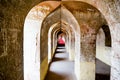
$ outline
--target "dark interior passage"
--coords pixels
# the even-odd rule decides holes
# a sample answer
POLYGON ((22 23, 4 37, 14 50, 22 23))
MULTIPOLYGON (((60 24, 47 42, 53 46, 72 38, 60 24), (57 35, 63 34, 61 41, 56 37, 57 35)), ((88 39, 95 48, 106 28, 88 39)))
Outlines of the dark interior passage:
POLYGON ((96 80, 110 80, 110 66, 104 63, 98 59, 96 59, 96 80))
POLYGON ((76 80, 76 78, 74 72, 74 62, 68 60, 68 55, 70 54, 66 53, 65 45, 63 44, 58 44, 58 46, 55 53, 54 57, 50 65, 47 75, 45 80, 76 80))

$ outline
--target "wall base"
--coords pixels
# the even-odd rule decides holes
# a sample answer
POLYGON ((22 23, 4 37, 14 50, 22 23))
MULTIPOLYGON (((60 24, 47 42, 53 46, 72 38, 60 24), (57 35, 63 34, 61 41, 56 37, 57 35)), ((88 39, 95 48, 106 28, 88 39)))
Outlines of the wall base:
POLYGON ((44 80, 48 70, 48 57, 46 57, 41 64, 40 69, 40 80, 44 80))

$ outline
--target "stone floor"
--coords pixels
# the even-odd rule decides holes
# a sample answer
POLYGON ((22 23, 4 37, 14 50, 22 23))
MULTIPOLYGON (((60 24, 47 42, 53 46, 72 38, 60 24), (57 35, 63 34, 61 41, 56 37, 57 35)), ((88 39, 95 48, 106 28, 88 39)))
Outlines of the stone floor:
MULTIPOLYGON (((56 50, 56 52, 52 62, 50 65, 47 75, 45 79, 46 80, 76 80, 76 78, 74 72, 74 62, 68 60, 68 52, 67 54, 64 46, 58 46, 56 50)), ((94 80, 110 80, 110 66, 107 65, 101 61, 97 59, 96 60, 96 79, 94 80)))
POLYGON ((58 47, 57 47, 55 55, 53 59, 53 61, 50 66, 48 73, 45 80, 76 80, 76 78, 74 72, 74 62, 68 60, 68 52, 67 54, 64 46, 60 46, 58 47))
POLYGON ((96 59, 96 80, 110 80, 110 66, 104 63, 98 59, 96 59))

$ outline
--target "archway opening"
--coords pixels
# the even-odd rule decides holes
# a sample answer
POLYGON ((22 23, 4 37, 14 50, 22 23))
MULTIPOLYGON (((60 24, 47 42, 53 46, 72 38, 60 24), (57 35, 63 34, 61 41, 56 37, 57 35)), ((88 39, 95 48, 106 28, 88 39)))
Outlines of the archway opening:
MULTIPOLYGON (((37 14, 37 15, 40 14, 39 16, 43 14, 45 15, 44 16, 42 19, 40 17, 40 24, 35 35, 39 37, 35 37, 34 35, 34 45, 36 42, 37 47, 32 49, 34 49, 35 52, 38 47, 38 53, 33 54, 33 56, 37 54, 38 60, 38 68, 36 68, 39 73, 39 64, 42 64, 40 65, 41 67, 40 72, 42 76, 41 77, 42 80, 43 80, 48 69, 48 57, 49 53, 53 53, 54 49, 56 46, 57 42, 59 45, 64 44, 67 49, 68 53, 69 53, 72 55, 68 58, 71 58, 71 60, 74 60, 73 53, 75 56, 75 72, 78 79, 83 79, 87 80, 90 77, 91 80, 95 79, 95 56, 96 52, 95 54, 96 45, 95 47, 96 33, 97 29, 101 26, 100 25, 104 23, 104 20, 100 13, 97 9, 90 5, 85 3, 79 2, 61 2, 62 5, 58 7, 58 4, 56 7, 52 8, 53 12, 52 10, 51 12, 51 7, 46 7, 45 5, 43 9, 43 6, 42 9, 34 9, 38 11, 37 14), (49 36, 49 31, 52 25, 60 21, 61 21, 62 18, 62 26, 66 26, 64 30, 69 33, 68 34, 67 37, 64 37, 62 32, 55 31, 54 36, 50 34, 52 36, 49 36), (83 76, 89 72, 90 75, 88 75, 85 77, 83 76), (46 11, 43 13, 45 8, 46 9, 48 10, 48 12, 46 11), (71 4, 76 6, 70 6, 71 4), (88 64, 89 66, 89 67, 87 66, 88 64), (50 38, 50 43, 49 41, 50 38), (80 76, 83 75, 82 77, 80 76), (66 14, 67 12, 67 16, 66 14), (80 29, 81 27, 81 31, 80 29), (50 49, 49 47, 50 45, 50 49), (40 54, 41 53, 43 54, 40 54)), ((33 74, 33 71, 31 71, 30 75, 33 74)), ((31 39, 27 39, 31 41, 32 37, 31 39)), ((30 62, 30 65, 32 65, 35 63, 31 64, 30 62)), ((26 62, 23 64, 27 63, 27 59, 26 62)), ((24 39, 26 40, 26 36, 24 39)), ((41 76, 37 76, 37 78, 39 77, 41 76)), ((25 58, 24 60, 27 58, 23 57, 25 58)), ((40 73, 36 74, 39 75, 39 74, 40 73)), ((32 76, 31 79, 33 78, 32 76)), ((32 12, 34 13, 34 11, 32 12)), ((108 45, 107 43, 106 45, 108 45)), ((36 11, 35 13, 36 14, 36 11)), ((36 59, 35 60, 36 62, 36 59)), ((24 67, 25 69, 25 66, 24 67)), ((26 69, 27 71, 27 68, 26 69)))
POLYGON ((111 37, 109 26, 105 25, 103 25, 100 29, 97 34, 96 45, 96 80, 107 79, 105 80, 110 80, 111 68, 111 52, 112 54, 111 47, 112 47, 111 44, 112 46, 111 37))
POLYGON ((57 42, 59 46, 65 46, 65 36, 63 32, 61 31, 59 31, 57 35, 58 42, 57 42))
MULTIPOLYGON (((42 2, 37 5, 30 10, 26 17, 24 25, 24 41, 23 39, 24 45, 23 43, 24 51, 23 55, 24 61, 24 80, 40 80, 44 77, 46 73, 42 73, 42 75, 40 75, 40 71, 43 70, 42 72, 47 72, 44 70, 48 70, 46 68, 40 69, 44 64, 43 65, 43 60, 41 60, 42 57, 40 51, 41 51, 40 46, 40 42, 41 38, 40 40, 41 28, 42 22, 46 16, 58 6, 59 6, 59 2, 55 1, 44 1, 46 2, 42 2)), ((45 60, 44 61, 45 63, 45 60)))

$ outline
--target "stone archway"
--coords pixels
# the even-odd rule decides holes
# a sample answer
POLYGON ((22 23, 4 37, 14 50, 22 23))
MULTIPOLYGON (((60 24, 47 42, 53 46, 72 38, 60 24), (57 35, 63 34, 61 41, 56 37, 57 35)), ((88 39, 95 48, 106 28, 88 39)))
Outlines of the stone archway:
MULTIPOLYGON (((47 67, 43 69, 44 65, 49 65, 45 62, 48 60, 47 55, 49 55, 45 53, 48 53, 48 33, 51 26, 55 23, 56 23, 61 20, 61 18, 66 22, 73 26, 71 26, 75 33, 75 37, 77 35, 79 35, 79 39, 80 37, 80 33, 79 28, 81 28, 81 41, 76 37, 75 38, 76 42, 77 40, 79 44, 75 45, 77 46, 78 45, 80 46, 80 41, 81 43, 81 47, 79 47, 78 48, 79 51, 75 51, 76 52, 79 54, 76 54, 76 59, 74 60, 78 60, 75 62, 78 62, 79 66, 77 65, 75 70, 80 69, 80 72, 76 72, 78 79, 81 78, 81 80, 88 71, 89 73, 87 74, 93 74, 91 75, 87 75, 89 76, 85 78, 88 79, 86 78, 93 79, 94 79, 95 75, 94 74, 95 66, 93 67, 95 59, 95 40, 96 32, 99 28, 100 26, 104 24, 104 19, 98 10, 92 6, 88 4, 80 2, 73 2, 69 1, 71 2, 61 2, 62 6, 60 6, 57 8, 47 16, 45 18, 42 23, 40 34, 40 49, 41 57, 40 59, 43 64, 41 64, 41 70, 43 76, 41 76, 41 79, 43 79, 44 73, 43 72, 47 70, 47 67), (84 69, 81 69, 87 67, 88 64, 92 66, 91 67, 83 73, 81 74, 81 71, 82 73, 84 69), (78 77, 81 75, 84 76, 82 77, 78 77), (71 6, 69 5, 77 5, 75 6, 71 6), (70 15, 66 15, 67 12, 70 15), (68 21, 68 17, 70 18, 68 21), (83 7, 86 6, 85 8, 83 7), (90 8, 92 9, 87 9, 90 8), (78 23, 75 22, 77 21, 78 23), (93 15, 94 13, 94 17, 93 15), (87 18, 86 16, 87 14, 87 18), (81 52, 80 50, 81 48, 81 52), (82 6, 79 6, 80 5, 82 6), (98 23, 99 22, 101 23, 98 23), (45 47, 47 48, 44 48, 45 47), (86 49, 87 48, 89 49, 86 49)), ((71 39, 69 42, 69 45, 71 45, 71 39)), ((71 38, 70 36, 69 40, 71 38)), ((76 50, 77 50, 77 48, 75 49, 76 50)), ((71 52, 70 50, 69 52, 71 52)))
POLYGON ((28 14, 25 21, 24 28, 24 54, 23 52, 24 56, 23 55, 24 59, 24 80, 34 80, 32 79, 40 80, 40 63, 41 65, 40 58, 40 54, 41 56, 40 50, 41 52, 40 47, 40 36, 41 32, 40 32, 42 21, 44 20, 45 16, 46 16, 59 5, 59 2, 46 1, 48 2, 43 2, 39 4, 32 8, 30 12, 28 14), (55 4, 56 4, 56 6, 52 6, 55 4), (29 69, 28 67, 29 65, 29 69))
MULTIPOLYGON (((22 76, 23 70, 23 34, 23 30, 24 22, 25 18, 28 13, 29 10, 34 6, 44 0, 31 0, 27 1, 19 0, 14 1, 2 0, 0 3, 1 8, 0 9, 1 14, 0 19, 1 23, 0 36, 1 36, 0 41, 1 39, 0 46, 0 51, 1 55, 2 55, 0 59, 1 63, 1 65, 0 64, 1 70, 0 68, 1 73, 0 73, 5 79, 9 79, 16 80, 16 79, 23 80, 23 74, 22 76), (6 63, 3 63, 1 62, 5 62, 6 63), (16 47, 17 45, 17 49, 16 47)), ((120 1, 114 0, 111 1, 107 0, 100 0, 96 1, 86 0, 78 0, 83 2, 88 3, 97 8, 103 14, 107 21, 111 31, 112 39, 112 53, 111 57, 112 64, 111 75, 112 75, 111 79, 120 79, 119 75, 119 67, 120 63, 119 59, 120 53, 119 55, 120 49, 119 43, 120 39, 119 30, 120 30, 119 25, 120 25, 119 21, 120 21, 119 17, 120 13, 119 10, 120 4, 119 6, 120 1), (114 63, 115 62, 117 63, 114 63)))

